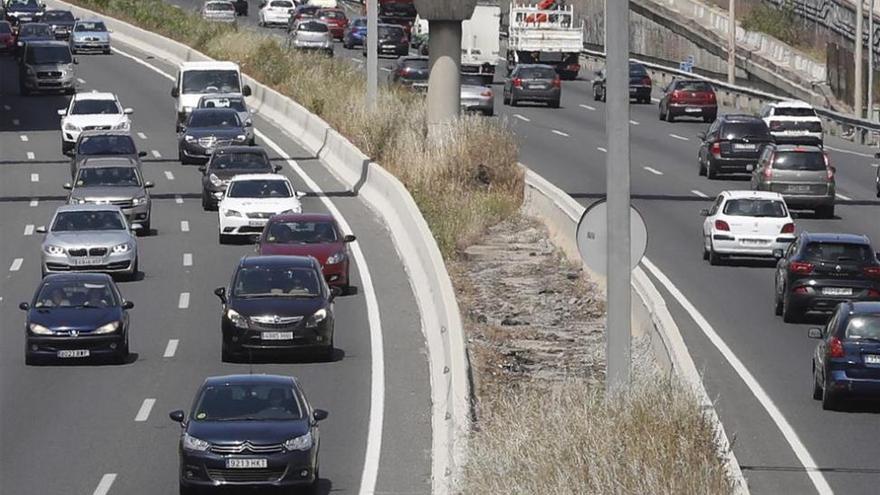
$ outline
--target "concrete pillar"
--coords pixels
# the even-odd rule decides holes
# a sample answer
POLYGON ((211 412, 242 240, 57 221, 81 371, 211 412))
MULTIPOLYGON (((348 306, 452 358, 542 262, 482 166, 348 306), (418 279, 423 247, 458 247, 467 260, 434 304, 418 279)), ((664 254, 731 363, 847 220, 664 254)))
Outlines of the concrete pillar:
POLYGON ((429 136, 436 136, 460 114, 460 88, 461 42, 462 34, 461 21, 450 21, 430 20, 429 25, 429 46, 431 74, 429 80, 427 99, 427 111, 429 136))

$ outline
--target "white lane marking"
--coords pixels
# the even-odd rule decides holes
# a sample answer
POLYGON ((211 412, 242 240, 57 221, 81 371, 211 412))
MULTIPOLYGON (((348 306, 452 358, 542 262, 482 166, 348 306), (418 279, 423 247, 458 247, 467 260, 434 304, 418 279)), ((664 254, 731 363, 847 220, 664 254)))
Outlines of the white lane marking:
POLYGON ((143 402, 135 417, 135 422, 142 422, 146 421, 149 417, 151 411, 156 401, 156 398, 146 398, 143 402))
POLYGON ((24 232, 24 236, 28 236, 33 235, 35 228, 36 227, 32 224, 27 224, 25 227, 24 232))
POLYGON ((188 221, 184 220, 183 219, 180 223, 181 231, 183 232, 187 232, 190 230, 189 223, 188 221))
POLYGON ((862 153, 838 148, 826 145, 824 148, 833 151, 846 154, 869 158, 873 158, 876 157, 872 154, 862 153))
POLYGON ((685 137, 675 134, 670 133, 669 136, 675 139, 681 140, 683 141, 687 141, 690 139, 686 137, 685 137))
POLYGON ((651 101, 655 103, 659 103, 660 101, 660 99, 652 97, 651 100, 651 101))
POLYGON ((31 199, 29 203, 29 206, 32 207, 37 207, 39 204, 39 200, 37 199, 31 199))
POLYGON ((178 204, 183 204, 183 199, 180 195, 176 195, 175 198, 175 203, 178 204))
POLYGON ((93 495, 106 495, 109 491, 117 476, 117 473, 108 473, 104 474, 94 492, 93 491, 93 495))
POLYGON ((80 84, 86 84, 86 81, 80 78, 77 78, 77 82, 80 84))
POLYGON ((184 253, 183 256, 183 266, 192 266, 193 262, 193 255, 190 253, 184 253))
POLYGON ((188 292, 183 292, 179 295, 178 308, 181 309, 186 309, 189 307, 190 297, 190 293, 188 292))
POLYGON ((28 136, 26 135, 20 135, 20 140, 23 142, 28 142, 29 140, 28 136))
POLYGON ((39 174, 37 173, 31 173, 30 178, 31 182, 39 182, 39 174))
POLYGON ((35 158, 35 153, 33 152, 28 151, 26 154, 28 160, 34 160, 35 158))
POLYGON ((9 271, 16 272, 14 271, 19 271, 23 263, 23 258, 15 258, 10 266, 9 271))
POLYGON ((630 120, 629 122, 630 124, 635 126, 640 125, 639 122, 638 122, 634 120, 630 120))
POLYGON ((604 153, 607 153, 607 149, 603 147, 597 147, 597 150, 604 153))
POLYGON ((838 193, 836 193, 836 197, 845 201, 850 201, 853 199, 847 196, 839 193, 838 193))
POLYGON ((179 339, 170 339, 162 356, 166 358, 174 357, 179 344, 179 339))
MULTIPOLYGON (((359 491, 359 495, 370 495, 375 492, 381 453, 385 398, 385 377, 383 335, 378 303, 370 269, 367 263, 359 242, 355 241, 351 245, 352 253, 361 279, 370 330, 371 371, 370 382, 371 391, 370 408, 365 456, 359 491)), ((335 205, 326 196, 320 195, 320 200, 337 221, 344 232, 353 232, 347 221, 335 205)), ((321 192, 320 188, 295 160, 287 160, 287 164, 301 177, 306 186, 314 192, 321 192)), ((288 155, 282 148, 258 129, 255 134, 269 147, 282 157, 288 155)))
POLYGON ((708 196, 702 192, 698 190, 691 190, 691 194, 692 193, 697 196, 703 198, 708 198, 708 196))
POLYGON ((151 154, 152 154, 154 158, 161 158, 161 154, 156 150, 151 150, 151 154))
POLYGON ((174 176, 172 172, 170 171, 164 171, 164 174, 167 180, 174 180, 174 176))
POLYGON ((519 114, 514 114, 513 116, 518 119, 525 122, 529 122, 531 121, 530 119, 519 114))
POLYGON ((18 119, 12 119, 12 124, 15 126, 19 126, 20 124, 20 120, 18 119))
POLYGON ((705 335, 712 343, 738 375, 763 407, 776 425, 792 449, 819 493, 823 495, 834 494, 819 468, 796 433, 771 398, 743 363, 727 345, 703 316, 663 272, 648 259, 644 258, 642 263, 682 307, 705 335))
POLYGON ((380 69, 383 71, 387 72, 391 72, 391 69, 386 67, 381 67, 380 69))
POLYGON ((147 139, 147 136, 142 132, 138 132, 137 135, 140 139, 145 140, 147 139))
POLYGON ((557 135, 564 137, 569 137, 569 134, 566 133, 558 130, 553 129, 551 132, 557 135))
POLYGON ((584 104, 580 104, 579 106, 587 110, 594 111, 596 110, 596 108, 592 106, 584 104))
POLYGON ((655 175, 656 175, 660 176, 665 174, 664 173, 652 167, 648 166, 644 166, 643 169, 655 175))
POLYGON ((880 163, 871 163, 871 166, 874 168, 880 168, 880 163))
POLYGON ((352 58, 351 61, 358 64, 363 64, 364 62, 363 60, 355 58, 352 58))

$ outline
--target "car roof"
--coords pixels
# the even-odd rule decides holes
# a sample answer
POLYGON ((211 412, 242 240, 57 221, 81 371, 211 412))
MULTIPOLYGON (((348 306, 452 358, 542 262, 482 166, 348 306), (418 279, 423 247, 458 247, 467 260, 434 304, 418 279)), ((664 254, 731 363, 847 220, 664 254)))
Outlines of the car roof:
POLYGON ((74 101, 89 100, 115 100, 117 99, 115 94, 108 92, 103 92, 93 91, 91 92, 82 92, 76 93, 73 97, 74 101))
POLYGON ((76 24, 85 23, 83 24, 94 23, 103 23, 104 21, 103 19, 97 18, 82 18, 84 19, 80 19, 76 20, 76 24))
POLYGON ((849 315, 868 314, 875 314, 880 313, 880 301, 848 301, 845 303, 849 305, 849 315))
POLYGON ((776 151, 787 152, 793 151, 804 152, 813 152, 820 153, 824 150, 820 147, 815 145, 793 144, 774 144, 776 151))
POLYGON ((812 109, 813 107, 812 105, 806 102, 799 100, 784 100, 776 102, 772 102, 768 105, 775 108, 778 107, 803 108, 808 108, 812 109))
POLYGON ((239 66, 235 63, 230 61, 190 61, 180 64, 179 68, 181 71, 194 70, 210 70, 214 69, 219 70, 238 70, 239 66))
POLYGON ((218 93, 209 93, 200 96, 200 100, 205 99, 219 99, 223 98, 228 99, 244 99, 243 95, 238 94, 218 93))
POLYGON ((288 267, 301 267, 305 268, 314 266, 315 258, 308 256, 276 255, 247 255, 241 258, 239 265, 241 267, 269 266, 288 267))
POLYGON ((232 108, 224 107, 208 107, 204 108, 194 108, 191 113, 208 113, 212 112, 219 113, 233 113, 238 114, 238 111, 232 108))
POLYGON ((719 119, 730 122, 764 122, 759 116, 749 114, 724 114, 719 117, 719 119))
POLYGON ((37 41, 31 41, 27 42, 26 46, 31 47, 69 47, 68 43, 63 41, 43 40, 37 41))
POLYGON ((321 213, 292 213, 290 214, 282 214, 271 217, 271 221, 280 221, 284 222, 289 221, 316 222, 328 222, 335 223, 335 219, 331 214, 321 213))
POLYGON ((404 56, 399 58, 399 60, 403 62, 412 61, 429 61, 430 59, 429 57, 425 56, 404 56))
POLYGON ((74 272, 72 273, 54 273, 48 274, 43 278, 42 282, 53 281, 79 280, 92 281, 113 281, 112 277, 108 274, 104 273, 88 272, 74 272))
POLYGON ((114 167, 137 167, 138 165, 137 161, 126 155, 115 155, 111 156, 89 156, 81 163, 80 168, 91 168, 114 167))
POLYGON ((80 135, 81 137, 86 136, 97 136, 101 135, 116 136, 125 136, 131 138, 131 134, 130 131, 124 130, 89 130, 87 131, 83 131, 80 135))
POLYGON ((805 232, 801 235, 806 241, 829 242, 839 242, 866 245, 870 245, 870 240, 866 235, 862 234, 830 233, 811 233, 805 232))
POLYGON ((263 147, 258 146, 236 145, 225 146, 217 147, 211 155, 220 155, 228 153, 234 153, 238 154, 245 153, 262 155, 267 153, 263 147))
POLYGON ((273 180, 290 182, 286 176, 279 174, 269 174, 264 173, 260 174, 240 174, 233 176, 230 180, 230 182, 235 182, 253 180, 273 180))
POLYGON ((60 206, 56 209, 56 213, 79 211, 100 211, 113 210, 118 211, 121 215, 122 211, 118 206, 107 204, 87 204, 67 205, 60 206))
POLYGON ((205 379, 203 386, 217 386, 239 384, 253 384, 257 383, 264 384, 273 384, 291 386, 296 387, 297 383, 295 378, 288 376, 264 374, 234 374, 236 375, 213 376, 205 379))
POLYGON ((514 70, 518 69, 523 68, 546 68, 555 70, 555 67, 547 64, 517 64, 514 70))
POLYGON ((767 191, 739 190, 727 190, 720 193, 731 199, 751 198, 756 199, 779 200, 783 200, 783 196, 779 193, 767 191))
POLYGON ((34 27, 51 27, 50 24, 42 22, 29 22, 31 23, 26 23, 21 26, 23 27, 27 26, 34 27))

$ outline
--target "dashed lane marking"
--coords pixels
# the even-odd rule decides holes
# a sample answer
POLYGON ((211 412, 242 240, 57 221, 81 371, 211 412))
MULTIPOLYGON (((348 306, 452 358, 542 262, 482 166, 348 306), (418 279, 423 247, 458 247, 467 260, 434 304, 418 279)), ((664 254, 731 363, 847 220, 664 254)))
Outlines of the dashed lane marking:
POLYGON ((181 309, 186 309, 189 307, 190 299, 190 293, 188 292, 183 292, 179 295, 178 308, 181 309))
POLYGON ((156 401, 156 398, 146 398, 143 402, 135 417, 135 422, 145 422, 149 417, 151 411, 156 401))
POLYGON ((607 149, 603 147, 597 147, 597 150, 604 153, 607 153, 607 149))
POLYGON ((115 473, 108 473, 103 475, 98 485, 92 495, 107 495, 115 480, 118 474, 115 473))
POLYGON ((34 160, 35 158, 35 154, 36 153, 28 151, 30 152, 26 152, 27 159, 30 160, 34 160))
POLYGON ((675 134, 669 134, 669 136, 675 139, 681 140, 684 141, 689 141, 689 138, 685 137, 675 134))
POLYGON ((634 126, 636 126, 640 125, 640 123, 634 120, 630 120, 629 123, 634 126))
POLYGON ((165 174, 166 179, 170 181, 175 179, 173 173, 170 171, 164 171, 164 176, 165 174))
POLYGON ((39 174, 37 173, 32 173, 31 172, 30 177, 31 182, 39 182, 39 174))
POLYGON ((853 199, 849 197, 840 193, 836 193, 836 197, 839 199, 846 201, 850 201, 853 199))
POLYGON ((581 104, 579 105, 582 109, 583 108, 587 110, 594 111, 597 109, 595 107, 585 104, 581 104))
POLYGON ((648 166, 644 166, 643 169, 655 175, 659 176, 664 175, 663 172, 660 171, 652 167, 648 166))
POLYGON ((691 194, 692 193, 697 196, 703 198, 708 198, 708 196, 704 193, 698 190, 691 190, 691 194))
POLYGON ((36 227, 32 224, 27 224, 25 227, 24 232, 24 236, 29 236, 33 235, 35 228, 36 227))
POLYGON ((9 271, 16 272, 14 271, 19 271, 23 263, 23 259, 21 258, 15 258, 10 266, 9 271))
POLYGON ((513 116, 518 119, 525 122, 529 122, 532 120, 519 114, 514 114, 513 116))
POLYGON ((29 203, 29 206, 32 207, 37 207, 39 204, 39 200, 37 199, 31 199, 29 203))
POLYGON ((161 154, 156 150, 151 150, 151 154, 152 154, 154 158, 161 158, 161 154))
POLYGON ((20 120, 18 119, 12 119, 12 124, 15 126, 19 126, 20 124, 20 120))
POLYGON ((183 256, 183 266, 192 266, 193 262, 193 255, 190 253, 184 253, 183 256))
POLYGON ((553 129, 551 132, 557 135, 564 137, 569 137, 569 134, 566 133, 558 130, 553 129))
POLYGON ((185 220, 182 220, 180 223, 181 231, 184 232, 189 232, 190 229, 189 222, 185 220))
POLYGON ((142 132, 138 132, 137 135, 140 139, 145 140, 147 139, 147 136, 142 132))
POLYGON ((179 339, 170 339, 167 345, 163 354, 163 357, 168 358, 174 357, 179 344, 179 339))
POLYGON ((28 136, 26 135, 20 135, 20 140, 23 142, 28 142, 29 140, 28 136))
POLYGON ((183 204, 183 199, 180 195, 176 195, 175 198, 175 203, 178 204, 183 204))

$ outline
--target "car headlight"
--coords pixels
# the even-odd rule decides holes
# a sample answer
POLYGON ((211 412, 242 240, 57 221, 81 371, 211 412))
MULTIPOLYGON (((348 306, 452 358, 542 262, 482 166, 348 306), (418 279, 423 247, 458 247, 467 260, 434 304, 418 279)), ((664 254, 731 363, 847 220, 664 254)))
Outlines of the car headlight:
POLYGON ((189 114, 192 112, 193 108, 194 107, 189 106, 185 106, 183 109, 184 113, 189 114))
POLYGON ((132 203, 133 206, 137 206, 139 205, 146 204, 147 200, 146 196, 139 196, 141 197, 137 197, 133 198, 132 203))
POLYGON ((128 121, 123 121, 116 125, 115 125, 113 129, 118 130, 128 130, 130 127, 130 122, 128 121))
POLYGON ((60 76, 63 78, 65 78, 69 76, 69 72, 67 69, 63 69, 63 68, 59 70, 60 76))
POLYGON ((64 253, 64 248, 54 245, 48 245, 44 247, 47 254, 54 255, 60 255, 64 253))
POLYGON ((247 139, 247 136, 243 134, 239 134, 241 135, 237 135, 235 138, 236 141, 243 141, 247 139))
POLYGON ((27 65, 26 70, 27 75, 36 77, 36 72, 32 67, 28 66, 27 65))
POLYGON ((113 246, 112 251, 115 254, 123 253, 128 252, 131 248, 131 246, 127 243, 124 243, 113 246))
POLYGON ((40 335, 53 335, 55 332, 42 325, 34 323, 30 323, 29 328, 32 333, 40 335))
POLYGON ((306 328, 315 328, 320 323, 324 321, 327 317, 328 313, 326 309, 322 308, 317 311, 312 315, 309 318, 306 323, 306 328))
POLYGON ((80 129, 79 127, 71 123, 67 122, 64 125, 64 130, 69 131, 79 131, 80 129))
POLYGON ((205 451, 209 449, 211 445, 209 442, 202 440, 192 436, 187 433, 184 433, 183 438, 183 448, 187 450, 196 451, 205 451))
POLYGON ((195 138, 193 136, 189 135, 185 135, 184 138, 185 141, 187 142, 191 142, 195 141, 195 138))
POLYGON ((344 251, 340 251, 327 258, 326 264, 336 264, 340 263, 348 257, 344 251))
POLYGON ((232 309, 227 309, 226 314, 227 317, 234 326, 245 329, 249 327, 247 319, 234 310, 232 309))
POLYGON ((98 327, 94 332, 94 334, 106 334, 115 332, 119 327, 119 321, 115 321, 98 327))
POLYGON ((310 432, 308 432, 301 436, 293 438, 284 442, 283 447, 289 451, 306 451, 310 449, 313 444, 313 440, 310 432))
POLYGON ((224 216, 231 217, 240 217, 242 216, 240 212, 236 211, 237 210, 228 209, 223 212, 224 216))
POLYGON ((220 187, 223 185, 223 181, 213 173, 211 173, 209 177, 209 180, 212 185, 216 187, 220 187))

